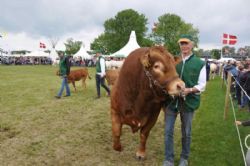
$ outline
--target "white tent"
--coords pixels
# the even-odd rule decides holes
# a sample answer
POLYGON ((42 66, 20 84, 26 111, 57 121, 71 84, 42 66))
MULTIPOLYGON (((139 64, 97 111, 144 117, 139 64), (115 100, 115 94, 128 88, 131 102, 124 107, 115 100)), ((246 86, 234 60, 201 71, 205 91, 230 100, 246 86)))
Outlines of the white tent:
POLYGON ((56 48, 52 48, 51 53, 50 51, 50 56, 49 56, 51 59, 53 64, 57 61, 55 60, 59 58, 57 53, 55 49, 56 48))
POLYGON ((223 58, 225 57, 221 58, 218 60, 216 61, 219 62, 224 62, 233 61, 237 61, 233 58, 223 58))
POLYGON ((45 53, 44 51, 33 51, 33 52, 26 54, 23 56, 36 57, 49 57, 49 53, 45 53))
POLYGON ((82 57, 82 59, 91 59, 91 56, 89 55, 84 47, 85 46, 81 46, 80 50, 75 54, 74 53, 73 57, 82 57))
POLYGON ((137 42, 136 37, 135 31, 131 31, 130 37, 128 43, 122 48, 118 51, 110 55, 112 57, 126 57, 133 51, 138 48, 140 48, 140 47, 137 42))

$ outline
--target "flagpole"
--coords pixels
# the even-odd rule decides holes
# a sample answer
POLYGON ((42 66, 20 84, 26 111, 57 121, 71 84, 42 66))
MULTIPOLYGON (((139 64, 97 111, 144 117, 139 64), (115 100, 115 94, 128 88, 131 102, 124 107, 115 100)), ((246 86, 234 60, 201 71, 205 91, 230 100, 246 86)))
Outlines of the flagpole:
POLYGON ((222 52, 223 50, 223 44, 224 34, 223 34, 222 38, 221 42, 222 41, 221 53, 221 57, 220 57, 222 60, 223 56, 222 52))
POLYGON ((223 58, 223 54, 222 53, 223 49, 223 45, 222 43, 221 52, 221 60, 223 58))

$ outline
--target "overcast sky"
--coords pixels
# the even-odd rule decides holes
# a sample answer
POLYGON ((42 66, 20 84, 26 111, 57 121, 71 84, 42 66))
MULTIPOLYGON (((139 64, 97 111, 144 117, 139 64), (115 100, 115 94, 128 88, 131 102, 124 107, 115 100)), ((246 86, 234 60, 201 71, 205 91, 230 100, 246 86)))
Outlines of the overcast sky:
POLYGON ((0 34, 4 36, 0 40, 0 47, 9 50, 16 50, 20 49, 33 50, 39 49, 39 41, 44 42, 50 49, 49 37, 59 37, 59 42, 56 49, 64 49, 63 44, 67 38, 71 37, 75 40, 81 40, 85 44, 87 49, 93 40, 104 31, 103 24, 106 20, 115 16, 120 11, 127 9, 133 9, 140 13, 145 15, 148 20, 148 25, 149 31, 152 27, 153 23, 157 21, 158 17, 166 13, 174 13, 181 17, 186 23, 190 23, 200 31, 199 35, 200 39, 199 47, 204 49, 219 48, 222 46, 221 42, 222 34, 227 33, 238 36, 238 42, 236 47, 243 47, 250 44, 250 0, 209 0, 205 1, 199 0, 191 0, 187 1, 181 0, 91 0, 13 0, 0 0, 1 9, 0 12, 0 34))

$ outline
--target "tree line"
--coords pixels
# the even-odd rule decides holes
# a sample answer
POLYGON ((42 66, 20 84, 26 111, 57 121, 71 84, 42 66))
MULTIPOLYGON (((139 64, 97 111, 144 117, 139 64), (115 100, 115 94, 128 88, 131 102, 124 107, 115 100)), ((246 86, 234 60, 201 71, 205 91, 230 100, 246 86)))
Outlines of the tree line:
POLYGON ((91 50, 101 50, 105 54, 110 54, 116 52, 126 44, 129 38, 131 31, 135 30, 136 34, 138 43, 141 47, 145 47, 150 46, 157 44, 164 45, 171 53, 175 55, 179 53, 179 48, 177 42, 180 35, 186 33, 193 35, 197 47, 199 42, 198 37, 199 32, 197 27, 196 29, 192 24, 185 22, 182 18, 177 15, 168 13, 161 16, 158 19, 155 23, 155 27, 151 29, 151 32, 148 32, 147 23, 148 25, 148 20, 144 14, 141 14, 136 11, 132 9, 129 9, 118 12, 116 16, 105 21, 104 24, 104 32, 97 37, 91 44, 91 50))

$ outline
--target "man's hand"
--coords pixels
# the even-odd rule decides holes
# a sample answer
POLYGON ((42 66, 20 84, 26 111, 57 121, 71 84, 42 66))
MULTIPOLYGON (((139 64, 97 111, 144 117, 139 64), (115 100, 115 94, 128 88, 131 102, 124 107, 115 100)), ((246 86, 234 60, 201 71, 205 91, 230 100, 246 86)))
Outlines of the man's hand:
POLYGON ((236 125, 242 125, 242 122, 240 121, 235 121, 236 125))
POLYGON ((102 73, 100 74, 101 78, 105 77, 106 74, 104 73, 102 73))
POLYGON ((182 91, 182 96, 186 96, 191 93, 193 92, 193 88, 184 88, 182 91))

